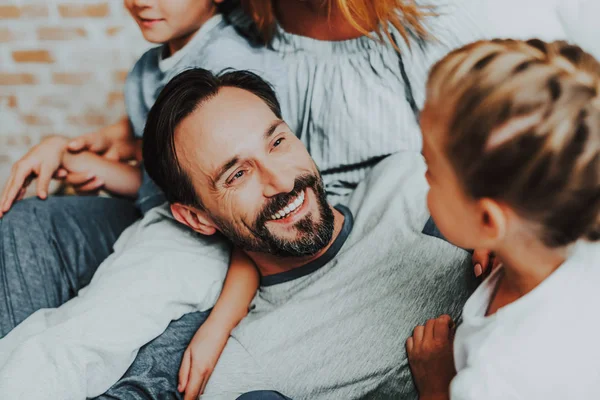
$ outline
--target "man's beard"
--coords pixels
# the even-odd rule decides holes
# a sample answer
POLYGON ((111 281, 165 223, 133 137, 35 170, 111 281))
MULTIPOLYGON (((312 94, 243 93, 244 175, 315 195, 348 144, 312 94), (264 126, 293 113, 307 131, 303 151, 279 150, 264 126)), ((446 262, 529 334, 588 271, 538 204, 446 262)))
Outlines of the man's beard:
POLYGON ((325 192, 320 175, 304 175, 296 178, 294 188, 290 193, 280 194, 270 199, 251 226, 248 227, 250 234, 243 234, 230 223, 219 218, 212 217, 222 234, 228 238, 236 246, 245 251, 267 253, 282 257, 293 257, 312 256, 329 244, 332 238, 334 229, 334 215, 327 201, 325 192), (290 240, 276 236, 270 232, 266 223, 271 220, 271 216, 288 205, 292 201, 308 188, 312 189, 316 196, 319 216, 317 223, 313 219, 313 211, 293 225, 298 233, 297 238, 290 240))

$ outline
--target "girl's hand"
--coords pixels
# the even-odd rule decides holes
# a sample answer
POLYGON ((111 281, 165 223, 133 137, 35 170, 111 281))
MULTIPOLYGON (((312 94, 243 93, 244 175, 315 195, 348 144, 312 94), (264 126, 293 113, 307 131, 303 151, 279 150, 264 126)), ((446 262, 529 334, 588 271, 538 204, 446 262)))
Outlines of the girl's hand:
POLYGON ((37 196, 42 199, 46 199, 48 195, 48 187, 53 176, 60 178, 66 176, 66 171, 59 169, 61 164, 62 156, 66 149, 67 143, 67 139, 59 136, 53 136, 44 139, 42 142, 35 146, 17 162, 13 165, 10 176, 0 198, 0 217, 9 210, 13 203, 21 199, 25 193, 25 190, 34 178, 37 177, 37 196))
POLYGON ((424 326, 417 326, 414 330, 413 336, 407 340, 406 345, 409 363, 414 381, 418 391, 420 400, 431 399, 449 399, 449 386, 456 373, 453 358, 452 344, 454 329, 451 317, 443 314, 440 318, 428 320, 424 326))
POLYGON ((179 373, 179 380, 178 391, 185 392, 184 399, 189 400, 196 399, 204 390, 209 379, 226 344, 229 337, 229 331, 223 329, 215 324, 210 325, 210 320, 207 320, 197 331, 185 352, 182 361, 179 373))
POLYGON ((479 249, 474 251, 472 258, 472 262, 474 267, 474 273, 476 277, 484 279, 486 277, 495 269, 501 264, 500 259, 494 255, 494 253, 488 250, 483 249, 479 249))

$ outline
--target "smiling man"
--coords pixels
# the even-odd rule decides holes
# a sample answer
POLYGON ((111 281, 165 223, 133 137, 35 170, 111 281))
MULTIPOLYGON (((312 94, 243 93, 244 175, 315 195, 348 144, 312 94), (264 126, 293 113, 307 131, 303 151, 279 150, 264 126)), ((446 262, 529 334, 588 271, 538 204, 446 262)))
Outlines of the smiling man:
MULTIPOLYGON (((247 317, 234 330, 209 381, 202 398, 228 399, 250 390, 273 389, 295 399, 416 398, 403 345, 414 325, 446 312, 456 317, 472 287, 468 253, 422 231, 427 219, 425 169, 421 155, 407 152, 386 158, 356 190, 347 205, 330 206, 317 168, 306 148, 283 121, 276 96, 268 84, 252 73, 237 70, 216 76, 200 68, 184 72, 167 84, 149 115, 144 138, 144 163, 153 180, 164 190, 176 220, 206 236, 219 232, 248 254, 260 272, 261 284, 247 317)), ((198 326, 190 314, 168 328, 184 337, 198 326)), ((178 358, 166 356, 159 370, 175 375, 178 358)), ((158 341, 149 346, 163 346, 166 353, 183 345, 158 341)), ((145 358, 143 349, 138 358, 145 358)))
POLYGON ((343 213, 329 205, 318 169, 304 146, 282 119, 277 100, 270 86, 250 72, 231 72, 217 78, 203 70, 191 70, 184 73, 170 86, 157 110, 180 110, 175 119, 170 113, 156 111, 151 116, 146 129, 150 136, 144 143, 145 164, 149 173, 164 190, 175 218, 180 222, 205 235, 211 235, 218 231, 257 261, 262 277, 288 270, 317 258, 330 246, 333 236, 339 235, 344 219, 343 213), (236 118, 231 118, 232 110, 236 110, 236 118))

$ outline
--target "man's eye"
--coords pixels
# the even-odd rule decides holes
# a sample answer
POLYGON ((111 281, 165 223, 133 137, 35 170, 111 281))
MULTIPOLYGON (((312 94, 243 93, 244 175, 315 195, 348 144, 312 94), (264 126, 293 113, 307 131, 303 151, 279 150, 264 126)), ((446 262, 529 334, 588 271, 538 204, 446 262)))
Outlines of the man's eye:
POLYGON ((231 183, 236 180, 242 178, 245 173, 245 171, 243 170, 239 170, 241 171, 236 172, 231 178, 228 183, 231 183))

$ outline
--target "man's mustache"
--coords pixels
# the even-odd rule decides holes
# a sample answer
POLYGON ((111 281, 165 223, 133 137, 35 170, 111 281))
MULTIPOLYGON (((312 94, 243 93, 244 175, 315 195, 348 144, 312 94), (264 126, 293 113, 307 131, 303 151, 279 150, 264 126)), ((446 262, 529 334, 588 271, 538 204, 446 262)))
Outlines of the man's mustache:
POLYGON ((306 188, 314 188, 318 185, 319 179, 317 176, 310 174, 306 174, 300 176, 295 179, 294 187, 292 191, 288 193, 281 193, 271 198, 260 213, 256 221, 258 227, 264 226, 266 221, 270 220, 272 215, 279 211, 289 204, 294 199, 300 195, 306 188))

